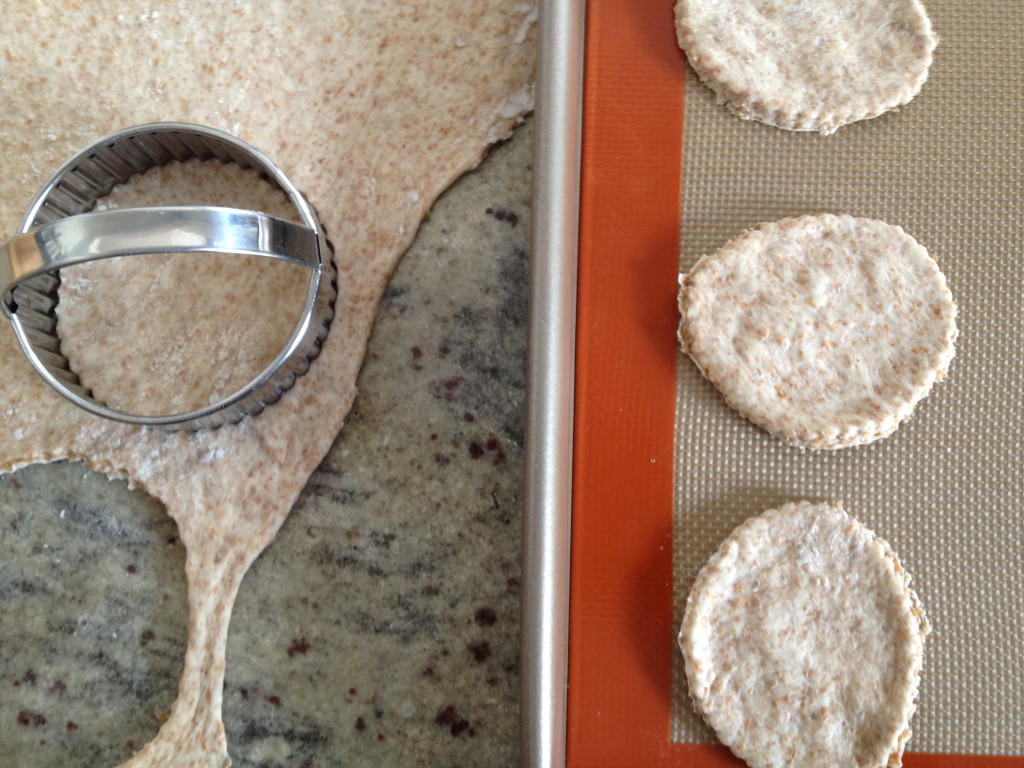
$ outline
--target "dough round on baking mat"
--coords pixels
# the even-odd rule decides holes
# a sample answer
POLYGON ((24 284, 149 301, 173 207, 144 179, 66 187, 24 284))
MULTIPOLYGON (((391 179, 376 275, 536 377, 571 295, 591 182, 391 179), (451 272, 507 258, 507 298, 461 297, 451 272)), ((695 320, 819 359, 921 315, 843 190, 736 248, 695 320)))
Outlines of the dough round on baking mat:
POLYGON ((907 103, 918 93, 926 79, 937 41, 921 0, 678 0, 676 7, 676 36, 695 72, 736 115, 785 129, 831 133, 848 122, 874 117, 907 103))
POLYGON ((698 262, 682 281, 679 297, 680 318, 679 337, 683 348, 738 412, 789 444, 814 449, 833 449, 866 443, 891 434, 946 371, 954 353, 956 307, 941 270, 922 245, 898 227, 875 220, 847 216, 821 215, 787 219, 755 227, 698 262))
POLYGON ((930 629, 906 572, 889 546, 837 505, 799 502, 773 509, 743 523, 725 541, 699 573, 688 599, 679 638, 693 705, 727 746, 754 768, 784 766, 807 768, 880 768, 900 765, 919 684, 924 639, 930 629))

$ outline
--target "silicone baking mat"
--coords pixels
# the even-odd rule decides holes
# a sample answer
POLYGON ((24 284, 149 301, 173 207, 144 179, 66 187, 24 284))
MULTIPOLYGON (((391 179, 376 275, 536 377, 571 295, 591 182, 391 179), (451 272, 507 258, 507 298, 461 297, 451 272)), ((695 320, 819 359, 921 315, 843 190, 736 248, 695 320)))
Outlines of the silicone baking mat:
POLYGON ((1024 471, 1021 458, 1024 281, 1019 219, 1024 199, 1024 5, 1016 2, 932 3, 927 7, 940 40, 929 80, 916 100, 899 112, 843 128, 831 137, 785 132, 732 117, 690 73, 675 43, 671 2, 590 1, 587 11, 578 314, 570 633, 568 762, 569 766, 737 765, 691 711, 675 636, 689 587, 701 564, 745 517, 793 498, 842 499, 848 510, 892 544, 911 573, 933 627, 906 766, 1024 766, 1024 471), (804 453, 784 446, 733 413, 675 345, 675 275, 752 224, 818 210, 872 216, 902 225, 932 252, 947 276, 959 308, 960 339, 950 373, 895 435, 874 445, 831 453, 804 453))

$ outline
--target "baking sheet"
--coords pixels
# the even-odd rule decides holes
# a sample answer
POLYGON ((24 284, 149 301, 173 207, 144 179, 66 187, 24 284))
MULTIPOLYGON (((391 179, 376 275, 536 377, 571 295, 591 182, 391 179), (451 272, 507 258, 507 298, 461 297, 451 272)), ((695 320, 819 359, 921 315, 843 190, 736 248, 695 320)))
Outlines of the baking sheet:
MULTIPOLYGON (((792 499, 842 500, 849 512, 891 543, 909 572, 935 630, 928 641, 911 751, 1024 755, 1024 507, 1024 466, 1019 435, 1024 414, 1021 391, 1024 263, 1019 257, 1019 226, 1014 222, 1024 203, 1024 78, 1024 5, 989 1, 969 4, 933 3, 928 10, 941 42, 923 92, 901 111, 841 128, 835 135, 797 134, 738 120, 714 103, 714 95, 687 74, 679 267, 686 272, 698 258, 758 222, 822 211, 867 216, 901 225, 927 247, 945 273, 958 306, 960 335, 950 373, 892 437, 862 448, 816 453, 787 447, 732 412, 692 363, 679 357, 674 514, 674 623, 679 624, 693 577, 727 534, 746 517, 792 499)), ((689 706, 681 654, 674 662, 672 739, 702 743, 714 738, 689 706)))
POLYGON ((1021 194, 1021 7, 993 2, 929 9, 941 40, 931 79, 918 99, 901 112, 842 129, 832 137, 787 133, 738 120, 714 105, 712 95, 688 77, 684 58, 675 44, 671 1, 591 0, 587 9, 574 458, 567 765, 595 767, 740 764, 691 716, 674 636, 694 573, 736 523, 790 497, 842 498, 851 511, 891 541, 910 569, 934 627, 906 766, 1021 766, 1021 539, 1020 452, 1012 438, 1021 425, 1020 363, 1022 273, 1013 252, 1021 194), (675 345, 675 278, 678 271, 756 222, 822 209, 879 216, 901 224, 937 255, 960 306, 961 338, 950 376, 896 435, 874 446, 833 454, 801 454, 776 443, 730 411, 675 345))
POLYGON ((539 55, 537 83, 529 295, 529 327, 525 443, 522 569, 523 573, 520 644, 521 678, 520 692, 522 764, 531 768, 558 768, 565 765, 567 652, 569 583, 569 535, 571 503, 572 422, 576 275, 582 94, 583 22, 586 8, 583 0, 551 0, 541 3, 539 17, 539 55))

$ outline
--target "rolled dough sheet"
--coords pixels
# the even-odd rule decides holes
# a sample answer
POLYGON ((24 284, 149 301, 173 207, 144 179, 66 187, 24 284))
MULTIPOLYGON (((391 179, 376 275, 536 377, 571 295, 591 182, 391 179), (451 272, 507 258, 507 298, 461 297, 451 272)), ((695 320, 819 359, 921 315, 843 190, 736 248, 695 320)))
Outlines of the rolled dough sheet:
MULTIPOLYGON (((131 0, 113 5, 98 2, 17 4, 0 16, 4 86, 0 130, 0 234, 10 237, 40 184, 65 158, 108 132, 149 121, 172 120, 200 123, 231 132, 268 154, 315 205, 336 249, 340 293, 331 333, 313 368, 276 406, 237 425, 194 434, 131 427, 94 418, 65 402, 36 376, 21 354, 8 326, 0 330, 0 410, 0 472, 37 462, 74 458, 110 475, 126 477, 160 499, 176 522, 185 547, 190 618, 187 650, 178 699, 155 740, 125 764, 221 766, 229 762, 220 715, 228 621, 238 586, 249 565, 274 536, 308 477, 328 449, 348 412, 375 310, 390 273, 437 195, 455 178, 478 162, 487 146, 505 136, 532 106, 536 6, 487 0, 394 2, 222 3, 175 2, 159 5, 131 0)), ((104 287, 129 309, 148 300, 145 279, 104 287)), ((248 313, 272 313, 273 290, 239 295, 248 313)), ((189 276, 198 287, 212 278, 199 260, 189 276)), ((241 263, 233 288, 243 288, 252 276, 241 263)), ((151 372, 141 360, 136 372, 143 382, 151 372)))

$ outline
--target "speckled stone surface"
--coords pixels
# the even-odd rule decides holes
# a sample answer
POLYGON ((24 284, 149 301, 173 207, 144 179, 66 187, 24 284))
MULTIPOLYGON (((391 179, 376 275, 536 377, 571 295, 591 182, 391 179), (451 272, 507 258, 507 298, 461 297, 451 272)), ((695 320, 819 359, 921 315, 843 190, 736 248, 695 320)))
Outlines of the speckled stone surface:
MULTIPOLYGON (((360 393, 346 426, 274 541, 245 576, 231 622, 223 709, 229 752, 235 766, 512 766, 518 764, 518 628, 522 414, 525 384, 526 284, 532 130, 529 121, 438 201, 385 293, 359 382, 360 393)), ((173 702, 185 646, 184 550, 159 503, 75 464, 30 467, 0 479, 0 767, 117 765, 152 738, 173 702)))

